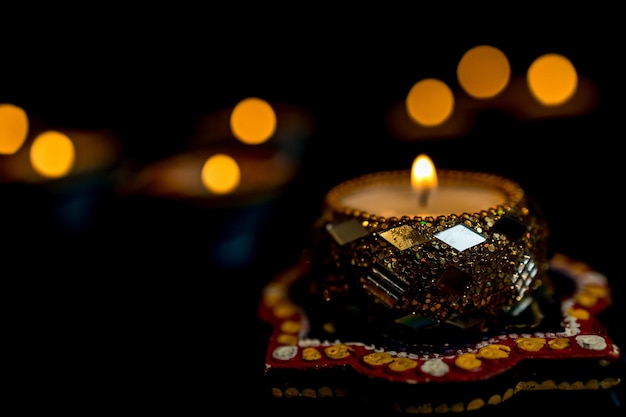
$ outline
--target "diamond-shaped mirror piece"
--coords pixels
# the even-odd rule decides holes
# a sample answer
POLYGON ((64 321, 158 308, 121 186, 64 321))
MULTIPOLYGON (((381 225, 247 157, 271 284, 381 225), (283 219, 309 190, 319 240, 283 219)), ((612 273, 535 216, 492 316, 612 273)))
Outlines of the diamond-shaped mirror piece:
POLYGON ((505 214, 495 223, 493 229, 498 232, 506 235, 510 240, 515 241, 522 237, 530 228, 529 226, 507 214, 505 214))
POLYGON ((352 219, 339 223, 330 223, 326 225, 326 229, 335 240, 335 241, 341 245, 351 242, 365 236, 369 235, 369 232, 361 224, 357 219, 352 219))
POLYGON ((414 228, 409 225, 402 225, 386 231, 379 235, 400 250, 405 250, 425 241, 429 239, 420 236, 414 228))
POLYGON ((441 289, 451 294, 458 294, 468 285, 471 280, 471 276, 467 273, 453 266, 448 266, 441 276, 439 278, 437 282, 437 286, 441 289))
POLYGON ((392 307, 406 290, 406 281, 396 275, 390 270, 379 264, 374 264, 370 271, 365 277, 367 281, 364 284, 368 292, 378 298, 389 307, 392 307))
POLYGON ((435 234, 434 236, 459 251, 462 251, 485 241, 485 237, 466 226, 462 224, 458 224, 450 228, 435 234))
POLYGON ((425 317, 418 314, 413 313, 399 318, 393 321, 395 323, 400 324, 414 330, 419 330, 427 328, 434 327, 437 323, 436 321, 425 317))

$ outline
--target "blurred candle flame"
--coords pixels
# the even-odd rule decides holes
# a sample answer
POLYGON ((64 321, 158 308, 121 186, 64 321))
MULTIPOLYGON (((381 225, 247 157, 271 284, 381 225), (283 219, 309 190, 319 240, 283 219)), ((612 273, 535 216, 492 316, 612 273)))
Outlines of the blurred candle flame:
POLYGON ((66 135, 58 131, 46 131, 37 136, 33 142, 30 151, 30 158, 33 168, 41 175, 48 178, 57 178, 65 176, 70 172, 74 164, 75 156, 75 149, 72 140, 66 135))
POLYGON ((13 154, 19 150, 25 141, 27 137, 29 129, 29 123, 28 116, 22 108, 12 104, 6 103, 0 105, 0 154, 13 154))
POLYGON ((241 177, 240 167, 234 158, 227 154, 219 153, 208 158, 202 168, 201 177, 203 183, 207 190, 216 194, 227 194, 233 192, 239 185, 241 177))
POLYGON ((564 103, 574 96, 578 86, 578 75, 576 69, 568 58, 562 55, 554 53, 549 53, 541 56, 534 60, 527 72, 527 79, 528 87, 535 99, 545 106, 556 106, 564 103))
POLYGON ((276 130, 277 121, 275 112, 271 105, 266 101, 256 97, 250 97, 239 102, 235 107, 232 112, 230 120, 230 124, 233 135, 241 142, 245 144, 254 145, 267 142, 274 134, 276 130))
POLYGON ((432 78, 428 78, 416 82, 411 88, 405 99, 405 105, 407 113, 413 121, 422 126, 433 127, 440 125, 447 121, 452 115, 455 105, 455 101, 453 93, 447 84, 440 80, 432 78))
POLYGON ((481 99, 485 99, 494 97, 501 93, 507 86, 510 80, 511 74, 511 68, 507 56, 498 48, 488 45, 478 45, 465 52, 457 66, 457 78, 462 89, 474 98, 481 99))

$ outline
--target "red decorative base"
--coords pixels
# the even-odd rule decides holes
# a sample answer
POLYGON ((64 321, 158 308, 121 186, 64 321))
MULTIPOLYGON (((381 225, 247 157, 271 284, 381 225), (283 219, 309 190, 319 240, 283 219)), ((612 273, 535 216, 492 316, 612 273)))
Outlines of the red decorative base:
POLYGON ((500 404, 522 392, 560 390, 607 390, 620 384, 620 349, 612 341, 596 316, 612 303, 606 277, 584 264, 562 255, 555 255, 551 262, 551 272, 570 281, 555 303, 559 317, 548 317, 558 326, 548 329, 532 326, 514 327, 484 335, 468 334, 467 340, 444 343, 426 350, 410 347, 390 349, 385 343, 357 340, 343 340, 341 331, 324 333, 333 336, 333 340, 313 337, 310 333, 315 326, 316 311, 307 311, 293 296, 292 287, 307 276, 307 265, 295 265, 274 278, 264 289, 259 308, 260 318, 272 326, 266 355, 265 376, 270 396, 283 399, 292 398, 334 399, 341 398, 361 399, 367 402, 382 401, 388 403, 390 410, 415 414, 419 413, 471 411, 500 404))

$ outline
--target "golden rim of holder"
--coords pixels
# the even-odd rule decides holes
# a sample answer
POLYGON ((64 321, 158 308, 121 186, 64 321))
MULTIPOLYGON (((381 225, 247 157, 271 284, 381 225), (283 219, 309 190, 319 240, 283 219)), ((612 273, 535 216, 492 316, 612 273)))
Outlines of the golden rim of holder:
MULTIPOLYGON (((411 185, 411 170, 397 170, 372 173, 353 178, 338 184, 329 191, 325 198, 325 205, 336 213, 383 223, 397 221, 396 217, 389 218, 364 211, 342 204, 342 198, 363 187, 386 185, 400 185, 404 184, 411 185)), ((503 203, 494 207, 485 207, 484 212, 493 209, 497 211, 509 211, 511 207, 515 207, 524 200, 524 191, 518 183, 504 177, 489 173, 469 171, 447 170, 439 169, 437 173, 440 184, 453 185, 463 185, 489 187, 502 192, 504 199, 503 203)), ((464 214, 477 215, 481 213, 451 213, 447 215, 431 216, 407 216, 415 220, 456 217, 464 214)))

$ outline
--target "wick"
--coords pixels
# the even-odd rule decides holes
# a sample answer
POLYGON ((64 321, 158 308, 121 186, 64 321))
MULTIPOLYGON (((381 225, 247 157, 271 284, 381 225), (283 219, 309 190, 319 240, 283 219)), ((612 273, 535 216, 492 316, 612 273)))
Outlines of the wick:
POLYGON ((428 189, 424 189, 419 192, 418 201, 419 199, 419 206, 422 207, 422 208, 427 206, 428 201, 430 194, 430 190, 428 189))

